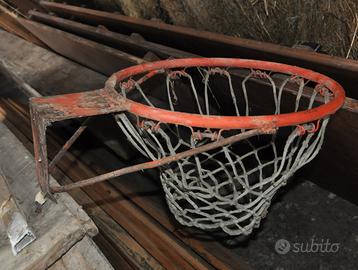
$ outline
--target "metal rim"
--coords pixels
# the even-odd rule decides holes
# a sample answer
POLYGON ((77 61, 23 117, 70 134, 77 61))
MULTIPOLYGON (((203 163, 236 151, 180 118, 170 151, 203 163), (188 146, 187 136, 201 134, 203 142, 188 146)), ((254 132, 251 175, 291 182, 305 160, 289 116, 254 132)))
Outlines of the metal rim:
POLYGON ((335 113, 343 104, 345 99, 345 92, 341 85, 334 80, 322 74, 306 69, 295 66, 273 62, 243 59, 225 58, 188 58, 186 59, 177 59, 160 61, 142 64, 127 68, 113 74, 106 83, 106 89, 114 89, 116 83, 131 77, 131 76, 155 70, 185 67, 191 67, 202 66, 209 67, 213 66, 218 67, 249 68, 276 72, 280 72, 293 75, 297 75, 317 83, 323 85, 333 93, 333 98, 327 103, 308 110, 297 112, 274 115, 246 116, 233 116, 205 115, 193 114, 182 112, 175 112, 159 108, 155 108, 127 99, 125 100, 127 110, 135 115, 165 123, 177 124, 185 126, 221 129, 239 129, 272 128, 296 125, 313 121, 318 120, 335 113))

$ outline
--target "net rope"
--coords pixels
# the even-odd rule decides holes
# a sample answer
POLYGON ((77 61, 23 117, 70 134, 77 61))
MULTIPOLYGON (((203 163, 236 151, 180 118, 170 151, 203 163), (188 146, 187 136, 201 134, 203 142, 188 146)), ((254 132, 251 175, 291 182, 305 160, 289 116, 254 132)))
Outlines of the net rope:
MULTIPOLYGON (((185 158, 160 168, 160 179, 170 211, 181 224, 207 230, 221 229, 229 235, 247 235, 260 225, 261 220, 266 216, 268 209, 275 194, 299 168, 310 162, 318 153, 322 145, 326 128, 329 118, 327 117, 316 123, 307 123, 297 126, 280 128, 276 134, 257 136, 209 151, 185 158)), ((267 88, 260 91, 269 91, 273 105, 272 114, 281 114, 287 95, 295 97, 291 103, 291 112, 310 109, 319 105, 316 99, 321 97, 321 103, 327 103, 330 99, 330 91, 322 85, 315 84, 301 77, 288 74, 272 74, 265 71, 248 69, 208 68, 199 67, 191 70, 161 70, 159 78, 163 88, 158 98, 151 97, 151 89, 145 89, 145 85, 133 79, 119 85, 119 91, 123 96, 153 107, 159 107, 173 111, 183 111, 179 108, 191 103, 190 112, 202 115, 219 115, 229 107, 233 116, 248 116, 254 114, 253 103, 249 101, 253 94, 249 91, 253 84, 267 88), (295 87, 295 90, 288 94, 283 89, 295 87), (189 92, 182 91, 184 84, 189 92), (226 100, 224 106, 221 100, 226 100), (233 72, 240 75, 233 76, 233 72), (227 105, 230 100, 231 106, 227 105)), ((157 122, 150 119, 142 119, 127 112, 115 115, 117 123, 132 145, 147 158, 155 160, 174 155, 186 150, 195 148, 231 135, 245 132, 245 129, 237 130, 220 130, 196 128, 157 122)))

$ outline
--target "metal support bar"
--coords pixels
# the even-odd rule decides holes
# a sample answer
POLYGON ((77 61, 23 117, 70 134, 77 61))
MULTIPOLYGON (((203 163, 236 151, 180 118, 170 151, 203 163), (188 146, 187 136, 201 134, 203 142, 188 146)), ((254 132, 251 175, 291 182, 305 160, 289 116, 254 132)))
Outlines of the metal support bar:
POLYGON ((42 192, 46 194, 50 194, 49 185, 48 162, 47 154, 46 133, 47 123, 41 118, 40 114, 35 107, 30 105, 30 113, 32 130, 34 149, 34 154, 36 166, 36 170, 38 181, 40 185, 42 192))
POLYGON ((170 156, 161 159, 139 164, 120 169, 104 174, 91 178, 74 183, 63 186, 51 187, 51 192, 63 192, 68 191, 75 188, 79 188, 101 182, 120 176, 127 174, 132 173, 143 170, 150 169, 165 165, 179 160, 188 157, 204 152, 212 150, 219 147, 237 142, 257 135, 264 134, 272 134, 276 132, 276 129, 255 129, 235 135, 195 148, 170 156))
POLYGON ((71 137, 62 147, 52 160, 49 165, 49 172, 52 172, 56 164, 65 154, 68 150, 83 132, 87 129, 90 118, 87 118, 71 137))

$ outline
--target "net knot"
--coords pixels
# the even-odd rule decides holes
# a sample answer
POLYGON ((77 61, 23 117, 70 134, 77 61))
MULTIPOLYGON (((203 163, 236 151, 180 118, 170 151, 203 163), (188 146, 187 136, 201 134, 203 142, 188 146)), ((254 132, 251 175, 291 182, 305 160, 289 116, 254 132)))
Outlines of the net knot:
POLYGON ((302 136, 307 133, 314 133, 319 130, 320 124, 320 120, 318 120, 316 124, 312 123, 305 124, 301 125, 297 125, 298 134, 301 136, 302 136))
POLYGON ((131 77, 129 80, 125 82, 121 82, 120 84, 120 88, 127 91, 133 89, 135 87, 135 83, 136 83, 131 77))
POLYGON ((299 85, 302 83, 304 83, 304 79, 296 75, 292 75, 290 79, 290 81, 299 85))
POLYGON ((230 76, 228 71, 218 67, 214 68, 212 68, 207 71, 208 74, 213 75, 217 74, 222 75, 229 77, 230 76))
POLYGON ((216 131, 206 130, 202 132, 203 131, 197 130, 199 131, 193 131, 192 129, 192 139, 200 141, 206 138, 210 139, 212 141, 218 140, 221 138, 221 134, 223 130, 216 131))
POLYGON ((269 76, 267 73, 260 70, 251 70, 251 76, 255 78, 259 78, 264 79, 268 78, 269 76))
POLYGON ((170 71, 172 72, 168 73, 168 77, 171 79, 178 79, 182 76, 188 76, 188 74, 184 71, 186 70, 178 70, 174 71, 170 71))
POLYGON ((323 97, 328 95, 329 96, 333 96, 333 93, 325 86, 321 84, 320 84, 315 87, 315 91, 319 93, 322 97, 323 95, 323 97))
POLYGON ((141 129, 148 131, 151 130, 149 131, 157 132, 160 128, 160 126, 161 122, 153 123, 155 122, 144 120, 138 120, 137 122, 137 126, 141 129))

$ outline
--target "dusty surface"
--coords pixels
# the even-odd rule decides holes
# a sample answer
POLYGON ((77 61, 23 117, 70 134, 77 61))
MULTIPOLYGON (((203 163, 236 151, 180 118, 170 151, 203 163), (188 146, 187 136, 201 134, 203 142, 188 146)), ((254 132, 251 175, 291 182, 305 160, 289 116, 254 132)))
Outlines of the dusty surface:
POLYGON ((256 269, 353 269, 358 265, 358 207, 329 192, 322 189, 310 182, 292 178, 292 184, 282 191, 283 195, 272 205, 267 218, 262 224, 261 228, 256 231, 250 240, 237 243, 230 241, 228 247, 234 249, 246 261, 256 269), (286 246, 288 240, 290 247, 286 246), (275 248, 276 244, 281 246, 275 248))
POLYGON ((60 259, 53 265, 48 270, 94 270, 98 269, 105 270, 110 270, 114 269, 108 264, 107 260, 98 248, 89 237, 85 237, 75 245, 60 259))

